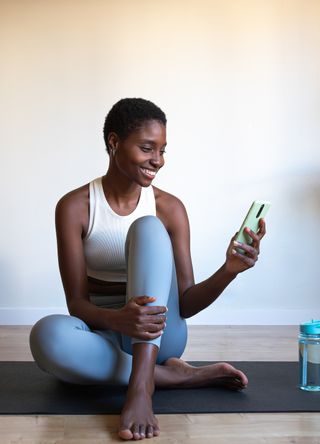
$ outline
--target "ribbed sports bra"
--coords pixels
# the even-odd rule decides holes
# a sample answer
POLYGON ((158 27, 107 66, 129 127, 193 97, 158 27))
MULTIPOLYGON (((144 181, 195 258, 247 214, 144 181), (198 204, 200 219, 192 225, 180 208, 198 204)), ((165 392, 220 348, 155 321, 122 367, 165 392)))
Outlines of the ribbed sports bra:
POLYGON ((134 211, 128 215, 124 216, 119 215, 112 210, 105 196, 102 184, 102 176, 92 181, 89 185, 90 206, 89 217, 89 225, 87 234, 83 241, 84 251, 87 267, 87 275, 100 280, 114 282, 126 282, 125 242, 128 230, 133 221, 145 215, 156 215, 156 206, 154 192, 152 186, 146 187, 142 187, 138 204, 134 211))

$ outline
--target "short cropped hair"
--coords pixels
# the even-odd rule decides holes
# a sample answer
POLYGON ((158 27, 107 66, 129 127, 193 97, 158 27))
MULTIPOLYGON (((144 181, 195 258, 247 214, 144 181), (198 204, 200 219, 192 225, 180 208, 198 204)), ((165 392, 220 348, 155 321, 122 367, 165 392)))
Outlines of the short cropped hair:
POLYGON ((108 136, 110 132, 114 132, 123 140, 127 138, 130 133, 142 127, 145 122, 152 120, 157 120, 165 126, 167 121, 165 114, 160 108, 151 101, 140 98, 125 98, 115 103, 107 115, 105 121, 103 129, 103 133, 107 151, 109 154, 110 148, 108 145, 108 136))

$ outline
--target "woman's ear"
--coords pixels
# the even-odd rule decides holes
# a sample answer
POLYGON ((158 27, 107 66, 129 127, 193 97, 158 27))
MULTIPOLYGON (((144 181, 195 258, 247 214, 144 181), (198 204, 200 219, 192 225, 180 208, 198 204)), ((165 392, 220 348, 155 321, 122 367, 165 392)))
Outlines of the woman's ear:
POLYGON ((117 150, 119 139, 116 133, 112 132, 108 134, 108 147, 109 145, 111 155, 114 155, 116 150, 117 150))

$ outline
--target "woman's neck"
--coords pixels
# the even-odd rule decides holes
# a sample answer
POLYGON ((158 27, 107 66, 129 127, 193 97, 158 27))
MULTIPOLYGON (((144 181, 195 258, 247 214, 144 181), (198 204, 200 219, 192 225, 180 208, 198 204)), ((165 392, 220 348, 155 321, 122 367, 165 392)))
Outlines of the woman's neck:
POLYGON ((108 170, 105 176, 102 177, 102 185, 104 192, 109 204, 111 207, 115 206, 119 209, 125 209, 132 208, 132 206, 136 206, 139 200, 141 192, 141 186, 134 182, 130 181, 124 181, 122 177, 120 182, 118 177, 112 173, 112 171, 108 170))

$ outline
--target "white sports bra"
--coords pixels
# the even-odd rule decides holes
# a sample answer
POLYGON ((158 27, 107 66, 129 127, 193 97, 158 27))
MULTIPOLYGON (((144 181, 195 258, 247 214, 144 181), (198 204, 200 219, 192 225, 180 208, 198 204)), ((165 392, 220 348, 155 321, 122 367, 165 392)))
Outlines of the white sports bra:
POLYGON ((87 275, 100 280, 114 282, 126 282, 125 242, 128 230, 133 221, 145 215, 156 215, 156 206, 154 192, 152 186, 146 187, 142 187, 138 204, 134 211, 128 215, 124 216, 119 215, 112 210, 105 196, 102 184, 102 176, 89 183, 90 208, 89 225, 87 234, 83 241, 85 255, 87 267, 87 275))

